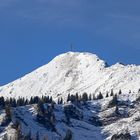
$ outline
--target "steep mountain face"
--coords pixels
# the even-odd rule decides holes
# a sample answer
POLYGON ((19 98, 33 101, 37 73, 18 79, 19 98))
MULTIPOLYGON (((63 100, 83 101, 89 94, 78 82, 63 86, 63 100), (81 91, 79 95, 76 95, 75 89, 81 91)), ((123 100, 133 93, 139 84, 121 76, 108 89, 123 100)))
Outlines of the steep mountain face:
POLYGON ((137 92, 140 87, 140 66, 130 65, 125 66, 121 64, 117 64, 108 67, 104 61, 99 59, 95 54, 85 53, 71 52, 67 52, 69 53, 62 54, 53 59, 51 62, 32 72, 19 79, 0 88, 0 96, 9 97, 25 97, 29 98, 32 96, 38 96, 47 95, 51 96, 55 99, 62 96, 65 99, 69 93, 73 94, 77 93, 81 94, 86 91, 88 94, 95 94, 100 91, 103 93, 109 92, 112 88, 116 93, 121 89, 123 92, 128 93, 130 89, 133 92, 137 92))

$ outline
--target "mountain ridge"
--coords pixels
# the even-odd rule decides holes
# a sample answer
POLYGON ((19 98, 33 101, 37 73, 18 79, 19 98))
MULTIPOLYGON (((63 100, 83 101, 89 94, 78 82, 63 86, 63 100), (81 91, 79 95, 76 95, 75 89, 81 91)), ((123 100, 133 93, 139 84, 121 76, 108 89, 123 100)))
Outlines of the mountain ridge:
POLYGON ((117 93, 120 89, 127 93, 131 90, 133 92, 137 92, 140 87, 140 66, 132 65, 127 65, 125 66, 121 64, 117 63, 109 67, 106 62, 100 59, 97 55, 85 52, 84 53, 76 52, 69 52, 57 56, 51 61, 47 64, 26 75, 21 78, 14 81, 4 86, 0 87, 0 96, 9 97, 14 97, 18 98, 19 96, 28 98, 32 96, 38 96, 47 95, 52 96, 55 100, 59 97, 63 97, 65 99, 69 93, 73 94, 77 93, 81 94, 86 91, 88 94, 96 94, 100 91, 104 93, 109 92, 112 88, 117 93))

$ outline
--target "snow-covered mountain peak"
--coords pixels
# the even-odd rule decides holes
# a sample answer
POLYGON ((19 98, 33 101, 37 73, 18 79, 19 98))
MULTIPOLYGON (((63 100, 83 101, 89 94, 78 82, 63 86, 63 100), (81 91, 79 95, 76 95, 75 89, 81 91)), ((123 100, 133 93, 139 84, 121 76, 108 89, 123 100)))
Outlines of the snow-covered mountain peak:
POLYGON ((11 83, 0 88, 0 96, 10 97, 14 97, 18 98, 20 96, 29 97, 38 95, 39 96, 45 95, 49 95, 56 99, 60 97, 66 98, 69 93, 73 94, 77 93, 81 94, 84 92, 91 94, 97 93, 100 91, 105 93, 113 89, 117 92, 121 89, 127 92, 130 90, 137 91, 140 87, 140 66, 131 65, 125 66, 119 63, 109 67, 108 68, 106 64, 103 60, 99 59, 97 55, 89 53, 69 52, 60 55, 56 57, 49 63, 28 74, 21 78, 11 83))
POLYGON ((62 69, 62 70, 71 68, 86 67, 91 66, 89 65, 94 65, 101 68, 102 66, 102 68, 106 66, 104 65, 106 65, 104 61, 100 60, 98 56, 94 54, 88 53, 84 52, 86 53, 73 52, 70 52, 66 53, 56 56, 49 64, 44 66, 44 70, 46 66, 51 65, 50 67, 55 65, 55 67, 62 69))

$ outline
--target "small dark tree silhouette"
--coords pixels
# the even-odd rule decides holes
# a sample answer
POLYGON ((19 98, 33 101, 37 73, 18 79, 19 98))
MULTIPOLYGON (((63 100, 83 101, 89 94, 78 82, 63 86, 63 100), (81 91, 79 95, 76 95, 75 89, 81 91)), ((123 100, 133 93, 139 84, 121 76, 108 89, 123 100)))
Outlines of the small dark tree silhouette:
POLYGON ((113 89, 111 89, 111 93, 110 96, 113 96, 114 94, 113 89))
POLYGON ((118 102, 118 100, 117 95, 114 95, 113 98, 109 103, 108 107, 112 107, 117 106, 118 102))
POLYGON ((107 99, 109 96, 107 92, 106 97, 107 99))
POLYGON ((101 92, 99 92, 99 96, 98 94, 97 99, 103 99, 103 96, 101 92))
POLYGON ((82 97, 82 101, 86 102, 87 100, 88 102, 88 96, 86 92, 84 93, 83 93, 82 97))
POLYGON ((118 95, 119 93, 119 95, 122 94, 122 92, 120 88, 118 95))

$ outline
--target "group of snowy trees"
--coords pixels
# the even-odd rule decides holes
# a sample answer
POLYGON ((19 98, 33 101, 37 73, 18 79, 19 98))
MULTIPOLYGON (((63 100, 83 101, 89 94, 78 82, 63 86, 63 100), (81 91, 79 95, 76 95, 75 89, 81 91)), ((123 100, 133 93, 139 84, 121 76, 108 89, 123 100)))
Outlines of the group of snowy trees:
POLYGON ((54 108, 54 104, 56 104, 52 101, 51 103, 45 104, 44 100, 40 100, 37 104, 37 120, 40 124, 44 125, 47 129, 52 129, 50 130, 55 131, 55 119, 54 108))
MULTIPOLYGON (((104 97, 102 93, 100 91, 99 93, 96 97, 94 93, 93 95, 89 94, 89 96, 85 91, 82 95, 78 95, 78 93, 74 94, 76 95, 71 94, 73 95, 68 94, 67 98, 67 102, 70 101, 73 103, 75 102, 79 102, 83 101, 84 102, 92 100, 96 100, 103 99, 104 97)), ((116 94, 115 95, 112 89, 110 94, 108 93, 107 92, 105 97, 106 97, 106 98, 110 96, 115 96, 116 94)), ((63 103, 63 99, 62 98, 58 100, 58 104, 62 104, 63 103)), ((118 94, 122 94, 122 92, 123 91, 119 90, 118 94)))
POLYGON ((7 105, 11 107, 26 106, 24 105, 36 104, 41 100, 45 103, 52 103, 53 102, 52 97, 46 96, 41 96, 43 97, 34 96, 36 97, 31 97, 29 100, 24 98, 19 97, 18 99, 12 98, 10 98, 4 99, 4 97, 0 97, 0 108, 2 109, 6 107, 4 106, 8 106, 7 105))
MULTIPOLYGON (((14 98, 5 99, 2 97, 0 97, 0 109, 5 109, 5 113, 6 115, 1 125, 4 126, 8 125, 11 122, 12 118, 11 108, 14 107, 23 106, 32 104, 36 104, 36 109, 37 113, 36 117, 36 121, 41 124, 48 129, 56 132, 55 124, 56 120, 54 112, 54 107, 56 103, 53 101, 52 97, 46 96, 41 96, 43 97, 34 96, 36 97, 31 97, 29 100, 24 98, 18 98, 17 100, 14 98)), ((99 92, 99 94, 95 96, 95 94, 92 95, 85 92, 81 95, 80 96, 77 92, 75 95, 68 94, 67 98, 67 102, 71 102, 72 103, 76 106, 69 105, 70 106, 64 106, 64 113, 68 124, 70 122, 70 118, 81 119, 82 119, 82 114, 79 113, 76 107, 77 106, 80 104, 81 106, 81 103, 86 103, 87 101, 103 99, 103 98, 107 98, 112 96, 112 101, 111 99, 108 105, 109 108, 113 107, 117 107, 115 111, 117 115, 118 111, 118 97, 111 89, 111 92, 106 93, 106 95, 99 92)), ((29 134, 26 136, 22 135, 20 131, 19 122, 17 126, 17 124, 12 125, 16 128, 18 140, 20 136, 23 140, 23 138, 26 140, 30 140, 31 135, 29 131, 29 134)), ((68 131, 65 137, 65 140, 70 140, 72 136, 72 132, 70 131, 68 131)), ((57 103, 59 104, 63 104, 64 102, 62 97, 60 98, 59 98, 57 103)), ((118 94, 122 94, 122 92, 123 91, 119 90, 118 94)), ((35 137, 38 137, 38 133, 37 136, 35 137)), ((102 124, 97 124, 100 125, 102 124)), ((6 140, 6 135, 5 138, 6 140)))
MULTIPOLYGON (((0 97, 0 108, 3 108, 1 109, 5 108, 6 105, 8 105, 12 107, 25 106, 25 105, 36 104, 41 100, 45 103, 52 103, 53 101, 52 97, 46 96, 44 96, 40 97, 36 96, 34 97, 29 98, 31 99, 26 99, 21 97, 17 98, 19 99, 11 98, 4 99, 4 97, 0 97)), ((67 102, 69 101, 74 102, 78 102, 82 101, 84 102, 92 100, 96 100, 105 98, 106 97, 106 98, 110 96, 114 96, 114 93, 112 89, 109 95, 109 91, 107 94, 106 92, 106 96, 103 96, 103 95, 100 91, 99 93, 96 97, 95 94, 91 95, 92 94, 88 94, 85 92, 81 95, 80 96, 77 92, 75 95, 72 95, 68 94, 67 98, 67 102)), ((58 102, 56 103, 60 104, 63 104, 63 98, 61 97, 62 98, 58 98, 58 102)), ((121 94, 122 92, 123 91, 119 90, 118 94, 121 94)))
MULTIPOLYGON (((1 109, 5 109, 6 115, 5 119, 4 119, 2 124, 0 124, 4 126, 7 125, 11 120, 11 115, 12 117, 11 111, 11 107, 15 107, 28 105, 33 104, 37 104, 37 121, 42 124, 49 128, 50 128, 54 131, 55 129, 54 124, 55 120, 55 116, 53 112, 55 102, 53 101, 52 97, 46 96, 41 96, 43 97, 34 96, 36 97, 31 97, 30 100, 23 98, 18 98, 17 100, 14 98, 6 99, 6 100, 2 97, 0 97, 0 107, 1 109), (46 104, 47 106, 44 105, 46 104)), ((104 98, 101 92, 95 97, 95 95, 92 96, 90 93, 89 96, 86 92, 81 95, 80 96, 77 92, 75 95, 72 95, 68 94, 67 98, 67 102, 78 103, 85 103, 88 101, 92 100, 103 99, 104 98)), ((110 96, 114 96, 112 100, 109 102, 109 106, 107 107, 111 107, 116 106, 117 102, 117 95, 114 95, 113 90, 111 90, 110 96)), ((63 98, 59 98, 61 99, 58 99, 58 104, 63 104, 63 98)), ((109 97, 109 93, 108 94, 107 92, 106 97, 109 97)), ((119 94, 121 94, 122 93, 120 89, 119 94)), ((67 112, 65 109, 65 113, 67 112)))
POLYGON ((82 101, 85 102, 89 100, 91 100, 91 95, 87 96, 89 95, 87 93, 83 93, 82 97, 80 94, 79 96, 77 92, 75 95, 72 95, 68 94, 67 101, 67 102, 70 101, 73 103, 74 102, 78 102, 82 101))

